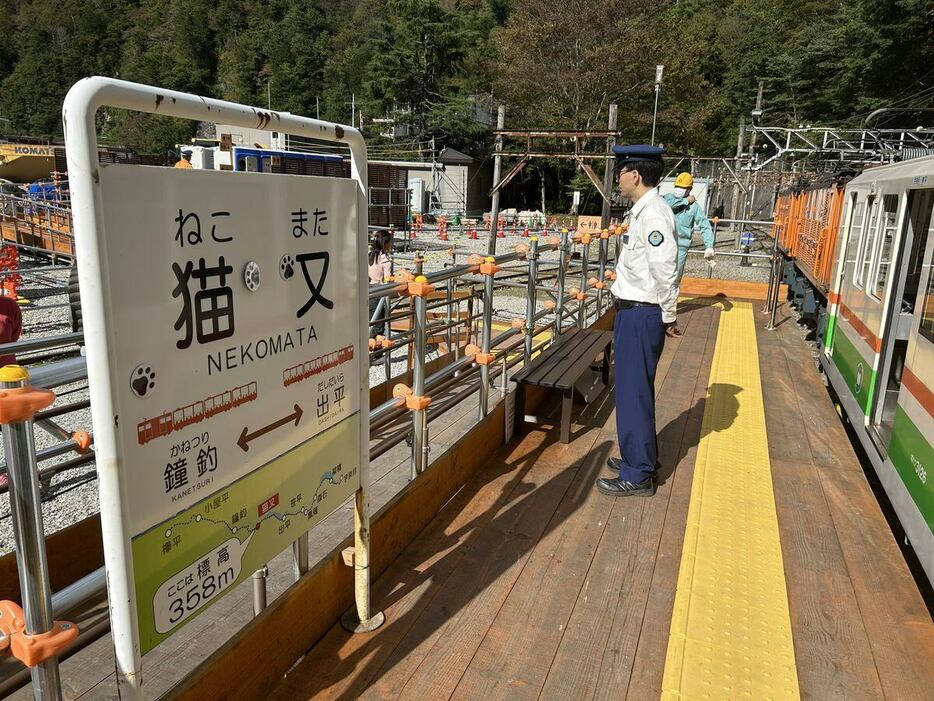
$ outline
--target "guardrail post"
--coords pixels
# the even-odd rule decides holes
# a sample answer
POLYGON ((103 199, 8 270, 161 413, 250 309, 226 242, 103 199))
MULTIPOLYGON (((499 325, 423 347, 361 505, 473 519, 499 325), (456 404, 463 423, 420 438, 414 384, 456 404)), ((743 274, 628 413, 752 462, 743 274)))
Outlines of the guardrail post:
POLYGON ((770 331, 775 329, 775 324, 780 286, 780 278, 777 271, 781 269, 782 257, 781 251, 776 250, 776 261, 774 267, 776 270, 775 280, 771 296, 771 312, 770 321, 765 329, 770 331))
POLYGON ((528 259, 527 299, 525 325, 524 362, 528 364, 531 358, 537 301, 537 272, 538 250, 538 237, 531 237, 529 250, 527 255, 528 259))
POLYGON ((766 301, 766 303, 763 309, 763 313, 769 313, 771 310, 773 287, 776 281, 778 275, 776 267, 776 262, 778 250, 777 245, 777 237, 773 241, 773 245, 770 260, 770 271, 766 301))
MULTIPOLYGON (((32 417, 36 410, 49 405, 54 399, 54 394, 48 392, 52 399, 42 406, 37 405, 26 416, 4 417, 2 428, 3 441, 10 484, 11 518, 17 553, 16 559, 21 589, 26 635, 46 634, 53 629, 52 601, 42 515, 38 468, 36 459, 32 417)), ((62 699, 59 667, 56 655, 30 669, 34 698, 38 700, 62 699)), ((12 390, 26 388, 29 378, 28 370, 19 366, 11 365, 0 369, 0 390, 12 390)))
POLYGON ((267 594, 266 585, 268 574, 268 566, 264 565, 252 574, 253 589, 253 613, 254 617, 259 615, 267 606, 267 594))
MULTIPOLYGON (((492 324, 494 277, 494 272, 487 273, 484 280, 483 321, 481 341, 481 350, 483 354, 490 354, 492 324)), ((481 364, 480 369, 479 408, 479 415, 481 419, 487 416, 489 409, 489 385, 490 377, 489 364, 481 364)), ((496 258, 486 257, 487 263, 494 264, 496 258)))
MULTIPOLYGON (((608 230, 604 229, 599 240, 598 269, 598 279, 603 282, 605 277, 609 238, 609 234, 608 230)), ((603 287, 597 288, 597 309, 596 318, 599 319, 603 311, 603 287)))
POLYGON ((559 256, 557 282, 556 301, 554 327, 554 337, 557 338, 561 333, 563 324, 565 289, 565 279, 567 262, 568 240, 568 233, 567 229, 561 229, 561 241, 559 249, 559 256))
POLYGON ((301 578, 309 570, 309 533, 306 531, 293 542, 293 564, 296 580, 301 578))
MULTIPOLYGON (((427 300, 424 295, 416 295, 412 297, 414 304, 414 343, 413 390, 416 396, 421 397, 425 395, 425 366, 427 311, 426 312, 427 300)), ((428 462, 427 425, 425 409, 414 409, 412 413, 412 433, 413 431, 411 477, 414 480, 425 468, 428 462)))
POLYGON ((587 316, 587 299, 586 292, 588 284, 588 268, 590 244, 590 238, 588 234, 582 235, 581 276, 580 291, 585 294, 578 302, 578 326, 582 329, 586 327, 587 316))

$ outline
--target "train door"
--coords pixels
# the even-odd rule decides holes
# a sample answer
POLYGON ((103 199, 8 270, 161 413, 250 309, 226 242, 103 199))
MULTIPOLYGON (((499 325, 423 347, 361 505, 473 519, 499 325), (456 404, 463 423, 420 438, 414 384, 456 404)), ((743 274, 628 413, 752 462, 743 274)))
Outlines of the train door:
POLYGON ((910 336, 916 308, 925 303, 920 288, 921 278, 931 225, 932 208, 934 208, 934 190, 912 190, 907 195, 907 215, 904 219, 903 231, 895 248, 896 233, 891 227, 885 226, 871 281, 877 295, 881 296, 891 275, 894 284, 888 298, 887 311, 881 337, 882 343, 876 392, 870 416, 870 434, 882 453, 888 454, 901 389, 910 336))

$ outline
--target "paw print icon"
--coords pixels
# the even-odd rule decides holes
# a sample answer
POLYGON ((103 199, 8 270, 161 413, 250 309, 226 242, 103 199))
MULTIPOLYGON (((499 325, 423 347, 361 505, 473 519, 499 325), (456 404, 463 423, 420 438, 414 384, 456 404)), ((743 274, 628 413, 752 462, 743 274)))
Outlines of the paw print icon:
POLYGON ((130 376, 130 388, 134 395, 140 398, 144 398, 150 395, 155 386, 156 374, 151 365, 146 363, 141 363, 135 367, 130 376))
POLYGON ((293 277, 294 273, 295 260, 291 255, 287 254, 280 259, 279 270, 280 276, 283 280, 288 280, 293 277))

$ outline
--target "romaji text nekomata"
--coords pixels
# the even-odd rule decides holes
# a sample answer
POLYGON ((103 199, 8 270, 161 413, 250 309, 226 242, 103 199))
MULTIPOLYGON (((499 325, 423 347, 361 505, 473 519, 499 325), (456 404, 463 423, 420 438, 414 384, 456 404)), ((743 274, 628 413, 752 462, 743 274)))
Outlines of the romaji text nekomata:
POLYGON ((256 362, 305 345, 317 340, 314 325, 302 327, 254 340, 211 353, 206 356, 209 376, 256 362))

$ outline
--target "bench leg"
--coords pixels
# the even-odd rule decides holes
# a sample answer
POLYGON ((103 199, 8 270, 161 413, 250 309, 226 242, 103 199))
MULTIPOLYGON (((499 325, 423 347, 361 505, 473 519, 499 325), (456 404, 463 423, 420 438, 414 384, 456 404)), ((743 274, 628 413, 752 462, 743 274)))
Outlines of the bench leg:
POLYGON ((561 443, 566 444, 570 442, 570 428, 574 389, 570 388, 563 392, 562 403, 561 426, 561 443))
POLYGON ((608 386, 609 384, 610 356, 611 348, 610 344, 607 344, 603 356, 602 372, 601 373, 604 386, 608 386))
POLYGON ((515 404, 514 431, 515 435, 525 435, 525 383, 519 382, 516 389, 515 404))

